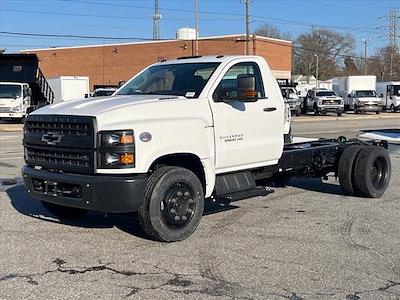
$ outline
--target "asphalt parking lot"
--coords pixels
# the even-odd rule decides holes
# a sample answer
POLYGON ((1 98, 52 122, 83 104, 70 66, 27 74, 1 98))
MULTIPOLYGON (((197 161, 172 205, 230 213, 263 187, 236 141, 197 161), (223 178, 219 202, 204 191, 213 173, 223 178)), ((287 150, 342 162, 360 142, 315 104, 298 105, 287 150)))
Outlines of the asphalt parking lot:
MULTIPOLYGON (((344 196, 334 177, 324 181, 313 179, 292 179, 287 188, 275 188, 275 194, 240 201, 224 206, 208 203, 201 224, 193 236, 182 242, 167 244, 148 240, 140 229, 135 214, 107 215, 92 213, 80 220, 58 220, 27 195, 19 177, 19 168, 23 165, 20 126, 6 124, 0 133, 0 268, 0 299, 36 299, 41 298, 86 299, 90 298, 109 299, 287 299, 400 299, 400 287, 400 148, 391 147, 392 177, 389 189, 381 199, 367 199, 344 196)), ((361 128, 386 128, 400 127, 400 115, 385 117, 370 116, 361 118, 349 117, 338 122, 335 117, 312 119, 307 116, 293 119, 293 133, 300 136, 335 137, 339 135, 355 137, 361 128)))

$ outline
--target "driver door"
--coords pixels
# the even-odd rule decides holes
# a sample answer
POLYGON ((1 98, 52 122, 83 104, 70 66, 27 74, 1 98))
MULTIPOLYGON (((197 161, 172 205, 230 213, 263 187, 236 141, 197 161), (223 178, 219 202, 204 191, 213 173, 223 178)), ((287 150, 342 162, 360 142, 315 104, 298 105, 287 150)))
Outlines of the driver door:
POLYGON ((283 138, 275 129, 276 126, 283 126, 277 122, 277 111, 273 101, 269 100, 266 96, 260 68, 256 62, 241 62, 230 67, 225 74, 214 91, 210 103, 212 107, 214 123, 216 168, 216 173, 230 172, 243 169, 263 166, 276 163, 276 159, 277 138, 283 138), (254 75, 256 82, 256 88, 258 95, 258 99, 253 102, 244 102, 237 100, 237 78, 246 75, 254 75), (223 101, 218 98, 221 93, 231 95, 229 101, 223 101))

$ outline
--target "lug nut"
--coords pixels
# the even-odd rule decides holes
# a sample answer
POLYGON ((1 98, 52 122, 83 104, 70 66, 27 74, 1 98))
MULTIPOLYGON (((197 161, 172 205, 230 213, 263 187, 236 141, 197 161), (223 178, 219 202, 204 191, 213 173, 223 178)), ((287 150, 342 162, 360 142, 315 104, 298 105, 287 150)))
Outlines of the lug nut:
POLYGON ((180 217, 179 216, 175 216, 175 221, 180 221, 180 217))
POLYGON ((172 204, 176 204, 177 203, 177 199, 175 198, 174 197, 171 201, 172 204))
POLYGON ((177 192, 177 196, 180 197, 183 195, 182 192, 177 192))
POLYGON ((186 216, 182 216, 182 221, 187 221, 187 217, 186 216))
POLYGON ((170 211, 171 214, 176 214, 176 210, 172 208, 170 211))
POLYGON ((186 210, 187 215, 188 214, 192 214, 193 212, 193 210, 189 208, 187 209, 186 210))
POLYGON ((193 204, 194 202, 194 200, 193 199, 189 199, 188 202, 189 204, 193 204))
POLYGON ((184 195, 186 197, 188 197, 190 195, 189 192, 185 192, 184 195))

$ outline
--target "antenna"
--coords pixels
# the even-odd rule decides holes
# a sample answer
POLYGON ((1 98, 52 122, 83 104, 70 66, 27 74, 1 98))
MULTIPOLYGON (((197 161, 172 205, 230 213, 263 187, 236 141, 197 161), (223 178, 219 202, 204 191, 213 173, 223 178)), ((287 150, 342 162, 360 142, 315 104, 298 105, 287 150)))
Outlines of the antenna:
POLYGON ((158 0, 154 0, 154 5, 153 24, 153 40, 159 40, 160 38, 160 23, 161 15, 159 12, 159 2, 158 0))

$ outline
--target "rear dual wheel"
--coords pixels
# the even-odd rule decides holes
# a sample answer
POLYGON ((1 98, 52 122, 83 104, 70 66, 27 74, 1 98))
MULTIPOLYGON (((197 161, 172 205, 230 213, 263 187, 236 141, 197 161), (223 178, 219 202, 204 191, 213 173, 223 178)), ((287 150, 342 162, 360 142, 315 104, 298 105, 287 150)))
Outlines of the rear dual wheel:
POLYGON ((391 165, 389 156, 387 152, 384 148, 376 146, 367 146, 353 145, 346 148, 343 152, 340 158, 338 168, 338 175, 340 184, 345 193, 347 194, 371 198, 380 198, 384 193, 389 183, 391 175, 391 165))

